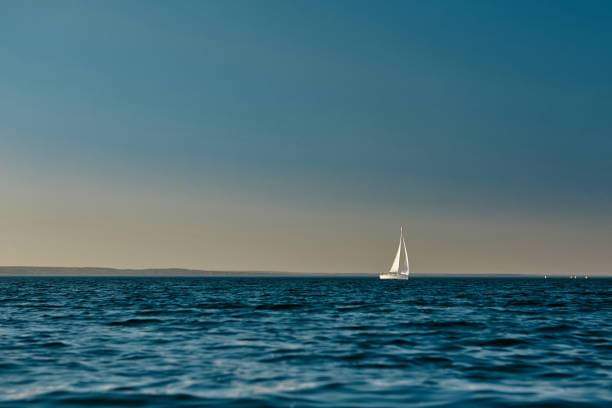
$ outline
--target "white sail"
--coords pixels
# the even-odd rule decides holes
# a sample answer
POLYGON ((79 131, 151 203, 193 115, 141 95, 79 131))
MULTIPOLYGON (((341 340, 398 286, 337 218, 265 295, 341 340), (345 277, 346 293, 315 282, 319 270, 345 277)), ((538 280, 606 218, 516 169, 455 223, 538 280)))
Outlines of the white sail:
POLYGON ((400 272, 400 273, 405 275, 409 275, 410 269, 409 265, 409 261, 407 253, 406 245, 402 233, 402 243, 404 248, 405 262, 404 266, 406 266, 400 272))
POLYGON ((403 228, 401 228, 399 242, 397 251, 392 265, 388 273, 381 273, 380 278, 383 279, 407 279, 409 274, 409 263, 405 241, 403 235, 403 228))
POLYGON ((400 240, 397 252, 393 263, 389 271, 389 272, 393 273, 397 273, 399 270, 400 261, 401 255, 401 251, 402 243, 401 238, 400 240))

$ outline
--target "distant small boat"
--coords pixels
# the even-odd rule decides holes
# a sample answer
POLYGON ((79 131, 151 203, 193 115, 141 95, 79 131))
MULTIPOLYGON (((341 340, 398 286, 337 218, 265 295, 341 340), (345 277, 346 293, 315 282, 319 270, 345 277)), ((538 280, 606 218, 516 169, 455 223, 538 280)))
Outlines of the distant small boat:
POLYGON ((403 235, 403 227, 400 230, 400 237, 398 249, 394 260, 389 272, 384 272, 379 275, 379 279, 408 279, 410 271, 409 262, 406 247, 403 235))
POLYGON ((544 279, 547 279, 547 275, 544 275, 544 279))

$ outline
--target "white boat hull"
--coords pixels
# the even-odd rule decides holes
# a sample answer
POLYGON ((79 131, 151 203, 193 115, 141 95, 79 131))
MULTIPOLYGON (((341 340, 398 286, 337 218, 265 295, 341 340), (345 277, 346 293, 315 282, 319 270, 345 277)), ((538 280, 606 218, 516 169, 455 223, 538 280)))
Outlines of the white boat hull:
POLYGON ((405 280, 409 279, 409 275, 404 274, 400 274, 394 273, 396 274, 388 273, 384 273, 379 275, 379 279, 390 279, 401 280, 405 280))

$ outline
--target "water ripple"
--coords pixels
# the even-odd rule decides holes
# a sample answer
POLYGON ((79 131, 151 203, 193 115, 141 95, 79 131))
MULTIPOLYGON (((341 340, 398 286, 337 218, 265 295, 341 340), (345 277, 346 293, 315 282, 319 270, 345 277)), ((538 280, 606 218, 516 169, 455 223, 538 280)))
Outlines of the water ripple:
POLYGON ((547 279, 416 279, 408 281, 379 281, 375 279, 290 278, 17 278, 0 278, 0 407, 115 406, 344 407, 388 407, 412 405, 420 407, 609 407, 612 403, 612 281, 608 279, 571 280, 547 279))

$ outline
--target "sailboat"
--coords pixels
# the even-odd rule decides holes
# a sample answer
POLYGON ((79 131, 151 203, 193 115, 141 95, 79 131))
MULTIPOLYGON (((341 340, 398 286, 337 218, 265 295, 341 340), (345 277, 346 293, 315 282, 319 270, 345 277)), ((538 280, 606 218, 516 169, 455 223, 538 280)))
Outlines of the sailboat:
POLYGON ((409 262, 406 247, 403 235, 403 229, 401 226, 400 233, 400 237, 398 249, 394 260, 389 272, 384 272, 379 275, 379 279, 408 279, 410 271, 409 262))

